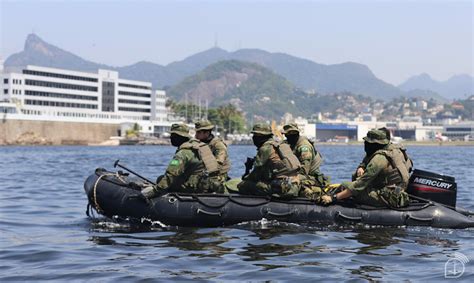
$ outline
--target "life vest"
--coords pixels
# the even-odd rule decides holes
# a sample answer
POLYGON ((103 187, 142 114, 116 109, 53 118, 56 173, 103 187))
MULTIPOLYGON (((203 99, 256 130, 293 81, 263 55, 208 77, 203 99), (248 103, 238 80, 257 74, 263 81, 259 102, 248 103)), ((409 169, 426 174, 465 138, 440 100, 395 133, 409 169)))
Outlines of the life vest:
MULTIPOLYGON (((215 158, 216 154, 216 144, 219 142, 223 143, 226 148, 227 148, 227 146, 223 140, 221 138, 217 137, 213 137, 209 143, 210 144, 208 144, 211 149, 212 152, 215 158)), ((227 157, 224 161, 223 164, 220 165, 220 172, 221 174, 225 174, 229 172, 230 168, 230 163, 228 155, 227 157)))
POLYGON ((405 148, 399 145, 391 144, 385 148, 377 151, 373 154, 372 159, 376 154, 381 154, 385 156, 390 163, 389 167, 391 167, 388 173, 387 180, 387 185, 399 185, 406 189, 410 177, 410 173, 412 169, 413 165, 412 161, 408 156, 405 148))
POLYGON ((208 144, 199 141, 195 139, 191 139, 190 141, 183 143, 180 147, 180 149, 190 149, 197 153, 200 160, 204 163, 205 170, 208 175, 215 175, 219 170, 219 165, 208 144))
POLYGON ((315 146, 313 142, 307 138, 302 136, 300 136, 295 146, 295 150, 302 146, 304 141, 307 141, 311 146, 312 147, 313 159, 311 162, 310 168, 308 173, 311 173, 318 170, 321 165, 323 161, 322 155, 321 155, 319 151, 317 151, 315 146))
POLYGON ((275 167, 274 177, 278 178, 281 177, 295 175, 301 169, 301 164, 299 160, 293 152, 289 144, 285 143, 280 143, 276 141, 270 141, 269 143, 273 146, 274 150, 274 154, 270 158, 273 160, 275 167))

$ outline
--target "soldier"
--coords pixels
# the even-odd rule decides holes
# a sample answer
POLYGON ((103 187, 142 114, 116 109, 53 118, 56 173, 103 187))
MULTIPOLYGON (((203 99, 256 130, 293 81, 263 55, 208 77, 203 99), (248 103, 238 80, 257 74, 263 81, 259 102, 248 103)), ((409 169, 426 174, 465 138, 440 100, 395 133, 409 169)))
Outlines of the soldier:
POLYGON ((270 126, 263 124, 255 124, 251 132, 254 145, 257 147, 257 155, 253 160, 248 158, 246 164, 246 171, 241 181, 237 186, 240 193, 255 195, 275 195, 283 197, 295 197, 299 195, 300 181, 298 173, 301 167, 299 160, 292 152, 288 144, 279 143, 273 139, 273 134, 270 126))
POLYGON ((204 192, 224 192, 224 185, 215 178, 218 173, 218 164, 211 151, 208 145, 192 138, 189 134, 189 129, 187 125, 183 124, 172 124, 170 134, 171 144, 177 148, 175 155, 169 164, 165 174, 157 178, 157 185, 144 188, 141 192, 146 199, 152 198, 164 192, 172 191, 177 192, 199 193, 204 192))
POLYGON ((387 206, 393 208, 403 207, 408 205, 408 195, 405 191, 407 187, 410 173, 413 164, 410 158, 408 157, 404 148, 390 143, 385 131, 380 129, 370 130, 365 138, 364 136, 364 143, 366 155, 364 159, 367 165, 363 168, 364 172, 352 182, 343 182, 341 185, 343 191, 336 194, 323 196, 321 201, 325 204, 331 204, 338 200, 346 199, 352 195, 357 203, 375 206, 387 206))
POLYGON ((214 130, 214 126, 210 121, 204 120, 199 122, 195 123, 195 127, 196 131, 195 138, 199 140, 204 143, 208 144, 211 149, 212 153, 216 159, 219 165, 219 177, 223 182, 227 181, 228 177, 228 173, 230 169, 230 162, 227 150, 227 146, 221 138, 215 137, 212 133, 213 128, 214 130))
POLYGON ((284 126, 282 133, 286 136, 286 141, 290 146, 293 152, 298 158, 303 167, 304 173, 308 176, 313 177, 316 181, 318 186, 322 188, 329 185, 329 179, 320 172, 320 166, 323 160, 320 153, 316 149, 313 143, 309 141, 306 137, 300 135, 300 132, 297 125, 295 123, 291 123, 284 126))
MULTIPOLYGON (((353 174, 352 176, 352 180, 353 182, 356 178, 361 176, 365 172, 365 168, 368 162, 367 158, 371 157, 369 156, 365 156, 361 163, 358 166, 356 170, 353 174)), ((391 140, 391 134, 390 130, 385 127, 384 127, 377 129, 384 131, 389 141, 391 140)))

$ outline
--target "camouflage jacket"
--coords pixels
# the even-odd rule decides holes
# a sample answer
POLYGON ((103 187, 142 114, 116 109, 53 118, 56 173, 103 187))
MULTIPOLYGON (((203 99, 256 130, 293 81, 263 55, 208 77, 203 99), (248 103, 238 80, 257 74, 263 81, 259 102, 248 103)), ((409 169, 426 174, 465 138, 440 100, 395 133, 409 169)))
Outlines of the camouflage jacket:
POLYGON ((230 169, 231 164, 228 155, 227 146, 221 138, 215 137, 212 134, 211 137, 208 143, 211 149, 213 154, 217 160, 218 164, 219 164, 220 174, 225 175, 223 174, 227 175, 230 169))
MULTIPOLYGON (((368 164, 370 160, 373 156, 368 156, 366 155, 356 169, 356 170, 352 175, 352 181, 355 181, 357 178, 357 169, 361 168, 365 171, 368 164)), ((396 144, 390 143, 382 150, 401 150, 402 152, 406 152, 406 148, 402 145, 400 144, 396 144)), ((406 156, 411 164, 411 166, 413 166, 413 162, 406 156)))
POLYGON ((322 158, 319 152, 317 152, 314 146, 306 137, 300 136, 296 144, 292 148, 293 152, 298 158, 301 163, 303 169, 305 174, 313 176, 317 176, 320 170, 320 166, 322 162, 322 158))
POLYGON ((253 168, 252 170, 244 179, 249 181, 258 182, 268 182, 273 180, 276 171, 281 170, 282 164, 281 159, 275 150, 273 145, 276 141, 272 138, 270 138, 258 149, 253 168))
MULTIPOLYGON (((402 168, 396 168, 398 167, 405 166, 410 168, 405 168, 406 172, 407 172, 411 169, 412 163, 410 159, 404 154, 404 148, 397 145, 389 144, 384 149, 376 151, 373 155, 368 157, 366 156, 358 168, 361 167, 365 170, 364 174, 351 182, 344 182, 342 185, 352 191, 353 195, 357 196, 358 193, 365 190, 379 190, 385 187, 390 183, 389 179, 393 176, 393 171, 398 169, 399 172, 402 168), (394 160, 391 160, 387 157, 387 153, 394 155, 404 156, 400 158, 407 159, 406 165, 401 162, 397 165, 390 162, 394 160)), ((399 183, 403 189, 406 189, 408 178, 407 173, 400 175, 399 183)))
POLYGON ((198 152, 194 151, 193 149, 189 148, 189 144, 200 143, 197 139, 192 139, 184 144, 177 149, 173 158, 170 162, 165 173, 158 182, 156 186, 156 190, 159 191, 165 190, 183 192, 193 192, 197 189, 205 169, 204 163, 200 160, 198 152))

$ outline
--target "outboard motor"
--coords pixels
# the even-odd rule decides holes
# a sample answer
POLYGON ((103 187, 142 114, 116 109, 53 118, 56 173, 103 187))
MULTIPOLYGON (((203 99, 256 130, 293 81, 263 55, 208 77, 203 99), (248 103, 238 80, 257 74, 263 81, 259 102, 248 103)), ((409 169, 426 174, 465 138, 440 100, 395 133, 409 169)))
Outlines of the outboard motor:
POLYGON ((407 189, 407 193, 423 198, 431 200, 435 202, 454 207, 456 206, 457 190, 457 185, 454 177, 448 176, 426 171, 415 169, 410 177, 409 182, 407 189))

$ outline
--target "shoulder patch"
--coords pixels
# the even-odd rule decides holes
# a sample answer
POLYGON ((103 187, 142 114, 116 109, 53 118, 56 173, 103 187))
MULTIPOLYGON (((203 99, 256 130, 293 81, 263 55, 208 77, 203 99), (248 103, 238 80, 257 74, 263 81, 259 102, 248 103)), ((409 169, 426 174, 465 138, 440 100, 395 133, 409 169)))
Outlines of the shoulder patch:
POLYGON ((169 165, 172 166, 178 166, 180 163, 181 162, 177 159, 172 159, 169 165))

